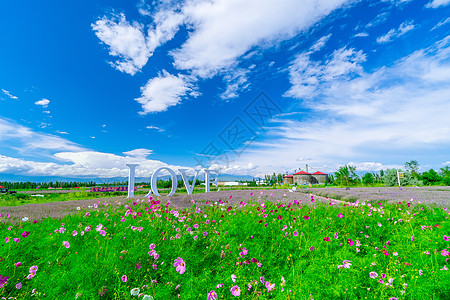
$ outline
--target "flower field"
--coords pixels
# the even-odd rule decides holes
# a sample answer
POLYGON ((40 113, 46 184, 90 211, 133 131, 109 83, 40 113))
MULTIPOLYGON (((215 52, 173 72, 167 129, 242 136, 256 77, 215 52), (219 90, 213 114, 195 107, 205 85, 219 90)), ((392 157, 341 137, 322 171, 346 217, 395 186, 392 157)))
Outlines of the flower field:
POLYGON ((289 201, 280 201, 268 190, 242 195, 237 199, 232 193, 216 201, 193 201, 183 207, 151 198, 109 203, 96 201, 61 219, 44 218, 37 221, 23 215, 19 223, 10 222, 11 214, 0 212, 0 299, 24 299, 302 299, 450 299, 450 232, 449 211, 446 207, 431 205, 425 206, 410 198, 390 204, 386 201, 346 203, 322 200, 302 194, 291 193, 289 201))

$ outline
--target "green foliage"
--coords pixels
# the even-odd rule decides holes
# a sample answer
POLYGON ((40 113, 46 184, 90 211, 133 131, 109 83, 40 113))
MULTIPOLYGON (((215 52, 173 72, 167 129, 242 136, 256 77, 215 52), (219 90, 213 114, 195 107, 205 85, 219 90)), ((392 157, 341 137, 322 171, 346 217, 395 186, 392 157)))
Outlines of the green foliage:
MULTIPOLYGON (((139 299, 129 292, 134 288, 139 288, 141 293, 157 299, 206 299, 209 292, 214 289, 220 299, 356 299, 447 299, 450 294, 450 272, 443 267, 449 265, 441 251, 449 248, 445 236, 450 230, 447 212, 441 208, 428 206, 371 202, 371 209, 367 204, 356 207, 315 203, 316 209, 294 202, 290 207, 280 202, 271 203, 270 198, 262 197, 261 201, 250 201, 241 209, 237 203, 211 206, 193 206, 189 209, 177 209, 180 218, 161 212, 166 208, 158 205, 147 211, 147 203, 131 205, 131 201, 97 210, 91 209, 88 217, 85 210, 59 220, 47 218, 34 224, 31 220, 15 225, 0 222, 0 235, 3 245, 0 249, 0 275, 8 277, 7 283, 0 289, 0 298, 35 299, 75 299, 78 294, 78 299, 139 299), (174 262, 179 256, 185 263, 185 271, 182 275, 175 270, 174 262), (126 204, 137 214, 135 219, 129 215, 121 222, 126 204), (230 290, 235 284, 242 290, 239 298, 232 296, 230 290), (31 265, 39 267, 32 279, 27 279, 31 265), (158 258, 149 255, 149 244, 154 244, 158 258), (263 280, 275 285, 271 291, 259 281, 263 280), (370 272, 376 272, 376 278, 370 278, 370 272), (19 243, 14 242, 13 237, 21 238, 19 243), (27 237, 21 236, 25 231, 30 233, 27 237), (66 241, 70 243, 67 248, 62 244, 66 241), (121 279, 123 275, 127 276, 126 283, 121 279), (227 206, 232 206, 232 211, 228 213, 227 206), (292 226, 282 227, 290 221, 292 226), (350 262, 343 268, 344 260, 350 262), (20 281, 21 289, 15 288, 20 281), (100 223, 103 228, 95 230, 100 223), (10 242, 3 242, 7 236, 10 242)), ((171 205, 166 211, 176 210, 171 205)))
POLYGON ((433 185, 441 181, 442 181, 442 177, 433 169, 431 169, 428 171, 423 172, 421 178, 424 184, 427 185, 433 185))
POLYGON ((365 173, 362 178, 362 182, 366 185, 372 185, 374 182, 374 175, 371 173, 365 173))
POLYGON ((356 167, 347 165, 343 166, 339 167, 338 171, 335 172, 335 178, 336 176, 335 182, 342 186, 346 185, 347 186, 353 185, 359 182, 359 177, 356 173, 356 167))
POLYGON ((419 164, 416 160, 412 160, 410 161, 405 163, 405 166, 406 170, 410 171, 411 175, 416 178, 420 177, 419 176, 418 169, 419 171, 419 164))
MULTIPOLYGON (((392 169, 388 169, 384 172, 383 181, 386 187, 387 186, 398 186, 398 182, 397 171, 401 172, 403 170, 392 169)), ((418 185, 422 183, 414 177, 412 175, 409 171, 405 171, 407 172, 404 172, 404 178, 400 178, 400 183, 402 186, 409 185, 418 185)))

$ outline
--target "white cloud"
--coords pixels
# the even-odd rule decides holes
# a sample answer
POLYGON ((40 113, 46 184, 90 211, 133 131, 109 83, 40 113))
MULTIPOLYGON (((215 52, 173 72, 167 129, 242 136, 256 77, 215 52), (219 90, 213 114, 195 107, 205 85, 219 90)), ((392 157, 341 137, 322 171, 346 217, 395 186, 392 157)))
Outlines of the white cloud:
POLYGON ((450 4, 450 0, 434 0, 430 2, 424 7, 431 8, 437 8, 441 6, 445 6, 449 4, 450 4))
POLYGON ((153 150, 143 149, 136 149, 126 152, 122 152, 128 157, 132 157, 144 159, 149 155, 152 154, 153 150))
POLYGON ((279 41, 288 39, 308 28, 335 9, 344 4, 344 0, 321 1, 309 0, 299 2, 295 0, 280 1, 272 0, 255 0, 239 1, 218 0, 214 1, 189 1, 181 10, 185 14, 187 22, 193 26, 193 30, 188 39, 181 48, 172 52, 176 67, 182 70, 190 70, 195 75, 205 78, 212 77, 222 69, 226 69, 236 63, 239 57, 244 55, 255 46, 262 46, 267 47, 279 41))
MULTIPOLYGON (((355 71, 359 76, 347 77, 343 71, 330 74, 344 74, 340 76, 325 76, 328 65, 334 61, 333 55, 324 63, 313 61, 306 55, 300 54, 295 60, 290 74, 293 87, 285 94, 300 99, 308 96, 311 101, 302 101, 303 109, 308 109, 308 114, 298 119, 272 119, 272 127, 267 127, 268 140, 261 142, 256 141, 232 164, 244 166, 250 162, 257 166, 253 171, 262 174, 276 170, 290 170, 302 163, 307 163, 324 172, 334 171, 337 167, 350 161, 360 169, 375 170, 382 168, 395 167, 397 162, 393 163, 383 160, 395 157, 401 163, 413 157, 429 159, 430 155, 439 161, 443 155, 434 149, 450 149, 450 125, 447 114, 450 108, 450 36, 428 48, 418 51, 396 62, 391 67, 383 67, 371 73, 366 73, 359 64, 362 60, 363 54, 359 52, 359 58, 343 70, 355 71), (305 90, 305 82, 309 82, 310 90, 305 90), (298 161, 299 157, 308 157, 312 159, 298 161)), ((354 50, 346 50, 354 55, 344 57, 357 57, 354 50)))
POLYGON ((443 162, 442 165, 450 165, 450 161, 445 161, 447 162, 443 162))
POLYGON ((366 32, 361 32, 359 33, 354 35, 354 37, 366 37, 370 35, 366 32))
POLYGON ((233 71, 226 71, 224 76, 224 80, 227 84, 226 90, 220 95, 220 99, 225 100, 230 99, 238 97, 238 92, 241 92, 247 89, 249 86, 247 75, 250 71, 240 68, 233 71))
POLYGON ((377 162, 353 162, 351 161, 347 163, 347 164, 355 167, 357 171, 377 171, 389 169, 395 168, 393 169, 401 169, 405 167, 402 165, 395 164, 389 165, 385 165, 381 163, 377 162))
POLYGON ((18 97, 13 95, 8 91, 4 89, 2 89, 2 92, 7 96, 12 99, 18 99, 18 97))
POLYGON ((22 154, 30 155, 36 153, 43 155, 50 152, 47 151, 79 151, 84 149, 84 148, 72 142, 57 136, 53 135, 35 132, 29 128, 16 123, 16 122, 0 117, 0 145, 9 148, 13 148, 22 154))
MULTIPOLYGON (((84 177, 88 176, 105 178, 116 177, 128 177, 128 168, 125 164, 134 163, 140 164, 136 169, 136 176, 141 177, 150 177, 153 171, 160 167, 168 167, 177 172, 178 167, 188 169, 191 173, 194 169, 175 165, 169 165, 160 161, 154 160, 150 160, 138 155, 132 156, 121 156, 113 154, 90 151, 83 151, 81 152, 60 152, 54 154, 54 158, 65 163, 45 162, 40 162, 29 160, 13 158, 0 154, 0 173, 11 173, 29 176, 41 176, 84 177)), ((134 153, 138 153, 137 149, 134 153)))
POLYGON ((170 107, 178 104, 187 93, 194 91, 191 83, 189 77, 181 75, 175 76, 170 74, 164 70, 159 76, 149 80, 145 86, 141 87, 141 97, 134 99, 142 105, 143 111, 141 114, 146 114, 150 112, 158 112, 165 111, 170 107))
POLYGON ((156 130, 160 132, 164 132, 165 130, 161 128, 156 126, 150 125, 151 126, 147 126, 146 128, 151 130, 152 129, 156 130))
POLYGON ((389 16, 390 12, 384 12, 379 14, 370 22, 365 26, 368 28, 373 27, 383 23, 386 21, 388 16, 389 16))
POLYGON ((377 38, 377 43, 381 44, 390 42, 395 39, 405 34, 409 31, 413 29, 414 29, 413 21, 409 21, 411 22, 404 22, 400 25, 398 29, 392 29, 387 33, 377 38))
POLYGON ((44 108, 46 108, 50 102, 48 99, 43 98, 43 99, 40 100, 35 102, 35 105, 39 105, 43 107, 44 108))
POLYGON ((347 49, 344 47, 333 52, 329 59, 322 63, 311 61, 309 52, 299 54, 289 68, 290 80, 292 87, 285 95, 295 98, 310 98, 316 95, 318 83, 320 82, 324 84, 328 83, 332 84, 333 81, 340 78, 348 78, 355 74, 359 74, 363 71, 360 63, 366 60, 365 54, 361 51, 356 51, 353 49, 347 49))
POLYGON ((311 46, 310 50, 314 52, 322 49, 326 43, 330 38, 332 34, 328 34, 328 35, 322 37, 312 46, 311 46))
POLYGON ((68 132, 62 131, 57 130, 56 133, 60 134, 64 134, 65 135, 70 134, 68 132))
POLYGON ((147 48, 146 39, 143 32, 143 25, 136 22, 130 24, 125 18, 124 14, 114 15, 108 18, 106 16, 99 20, 95 24, 91 24, 92 28, 99 39, 104 43, 109 46, 110 51, 109 55, 116 56, 120 57, 115 63, 111 63, 111 65, 120 71, 133 75, 143 67, 147 63, 148 59, 151 55, 151 51, 147 48))
POLYGON ((432 31, 446 24, 450 23, 450 17, 446 18, 446 19, 441 21, 430 30, 432 31))

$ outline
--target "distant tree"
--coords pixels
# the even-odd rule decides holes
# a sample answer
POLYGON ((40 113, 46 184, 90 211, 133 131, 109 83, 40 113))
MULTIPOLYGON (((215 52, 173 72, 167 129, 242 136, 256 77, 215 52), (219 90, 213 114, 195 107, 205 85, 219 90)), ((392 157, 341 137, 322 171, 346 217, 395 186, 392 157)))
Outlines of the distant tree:
POLYGON ((434 169, 430 169, 429 171, 426 171, 422 173, 422 180, 425 185, 433 185, 439 182, 443 179, 434 169))
POLYGON ((440 168, 440 175, 441 177, 445 177, 450 176, 450 167, 448 166, 447 166, 443 168, 440 168))
POLYGON ((355 183, 359 180, 359 178, 355 171, 356 171, 356 167, 347 165, 346 165, 339 167, 338 171, 335 172, 336 180, 340 185, 349 185, 355 183))
POLYGON ((366 185, 370 185, 374 183, 375 179, 374 180, 374 175, 371 173, 365 173, 362 178, 362 182, 366 185))
POLYGON ((410 171, 412 176, 418 178, 419 176, 418 169, 419 171, 419 164, 416 160, 412 160, 410 161, 405 163, 405 168, 410 171))
MULTIPOLYGON (((398 182, 397 171, 401 172, 403 170, 391 169, 387 169, 384 173, 382 180, 386 186, 398 186, 398 182)), ((404 172, 404 178, 402 178, 400 182, 402 186, 403 185, 418 185, 422 183, 417 179, 418 178, 413 177, 411 173, 409 171, 405 171, 407 172, 404 172)))

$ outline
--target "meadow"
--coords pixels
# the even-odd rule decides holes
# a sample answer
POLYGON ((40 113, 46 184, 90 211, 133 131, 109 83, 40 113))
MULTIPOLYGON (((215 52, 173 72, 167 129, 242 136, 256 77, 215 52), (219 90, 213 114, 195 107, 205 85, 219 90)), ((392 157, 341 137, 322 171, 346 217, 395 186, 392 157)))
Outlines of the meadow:
POLYGON ((123 199, 108 203, 96 200, 61 219, 45 218, 39 220, 23 215, 19 223, 11 223, 12 215, 0 211, 0 297, 6 299, 85 299, 337 299, 450 299, 450 232, 449 211, 447 207, 421 204, 413 199, 406 199, 392 203, 388 201, 345 203, 298 193, 277 197, 269 190, 254 192, 246 191, 237 198, 232 191, 217 201, 192 200, 182 208, 157 198, 123 199))

